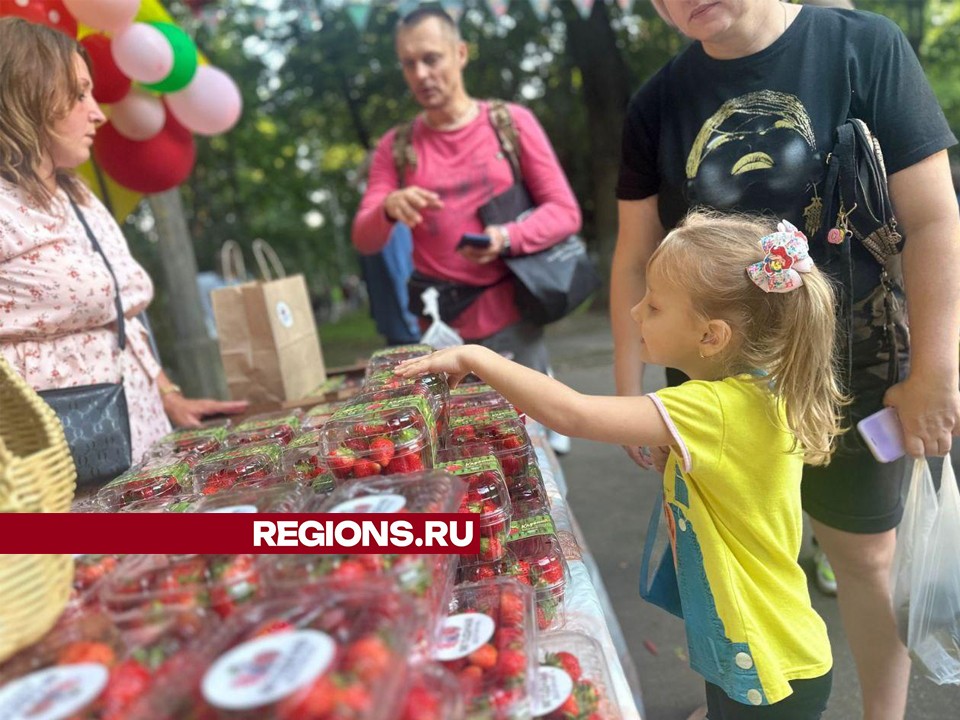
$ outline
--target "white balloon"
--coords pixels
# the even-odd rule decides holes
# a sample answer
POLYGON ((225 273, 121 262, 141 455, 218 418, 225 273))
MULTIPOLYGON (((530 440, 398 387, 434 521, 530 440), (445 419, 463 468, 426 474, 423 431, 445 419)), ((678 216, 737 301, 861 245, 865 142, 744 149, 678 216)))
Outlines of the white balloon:
POLYGON ((140 0, 64 0, 64 4, 76 20, 98 30, 114 32, 119 32, 132 23, 140 7, 140 0))
POLYGON ((183 90, 165 95, 165 100, 169 110, 182 125, 195 133, 208 136, 220 134, 230 129, 239 119, 242 108, 242 100, 239 89, 232 79, 224 71, 209 65, 200 65, 193 79, 183 90))
POLYGON ((173 49, 164 34, 154 27, 143 23, 135 23, 113 36, 111 43, 111 53, 119 69, 132 80, 146 84, 159 83, 170 74, 174 63, 173 49))
POLYGON ((138 141, 148 140, 160 133, 166 123, 166 112, 163 102, 158 98, 145 91, 138 88, 132 88, 130 92, 120 101, 110 106, 109 117, 111 123, 118 133, 131 140, 138 141))

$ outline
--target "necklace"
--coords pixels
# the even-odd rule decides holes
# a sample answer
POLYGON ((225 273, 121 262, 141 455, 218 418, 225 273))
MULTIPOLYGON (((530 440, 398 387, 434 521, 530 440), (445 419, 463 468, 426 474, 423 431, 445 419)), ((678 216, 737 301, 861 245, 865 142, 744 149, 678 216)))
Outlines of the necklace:
POLYGON ((470 123, 477 115, 479 111, 479 105, 477 101, 471 99, 469 105, 458 115, 448 122, 437 124, 432 123, 426 113, 424 113, 424 122, 430 127, 435 130, 442 131, 452 131, 460 128, 470 123))

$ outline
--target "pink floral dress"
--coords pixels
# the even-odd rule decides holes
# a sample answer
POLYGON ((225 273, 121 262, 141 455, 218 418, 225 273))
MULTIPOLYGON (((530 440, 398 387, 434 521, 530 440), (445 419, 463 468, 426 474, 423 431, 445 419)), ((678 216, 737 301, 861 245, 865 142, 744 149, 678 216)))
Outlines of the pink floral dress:
POLYGON ((45 211, 18 187, 0 178, 0 353, 36 390, 42 390, 123 380, 128 404, 134 459, 139 459, 152 443, 171 430, 155 380, 161 369, 152 353, 144 326, 135 316, 148 306, 153 296, 153 284, 143 268, 133 259, 121 230, 104 206, 94 197, 81 207, 88 224, 110 261, 120 286, 127 330, 127 347, 121 355, 116 328, 115 286, 100 255, 95 252, 64 191, 59 190, 50 211, 45 211))

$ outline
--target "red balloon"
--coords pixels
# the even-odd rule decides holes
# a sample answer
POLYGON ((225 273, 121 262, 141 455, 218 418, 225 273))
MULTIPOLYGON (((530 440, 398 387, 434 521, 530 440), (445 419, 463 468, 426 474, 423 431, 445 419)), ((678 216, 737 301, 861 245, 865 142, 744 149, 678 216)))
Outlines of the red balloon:
POLYGON ((62 0, 46 0, 46 15, 47 19, 46 24, 62 32, 72 38, 76 38, 78 28, 78 24, 76 20, 65 6, 62 0))
POLYGON ((28 4, 24 6, 17 3, 16 0, 0 0, 0 17, 7 16, 16 16, 37 24, 50 25, 47 17, 46 8, 46 3, 42 0, 29 0, 28 4))
POLYGON ((142 142, 129 140, 121 135, 108 123, 97 131, 93 150, 95 159, 109 176, 120 185, 131 190, 147 194, 158 193, 176 187, 186 180, 193 168, 196 156, 196 150, 192 134, 181 125, 168 113, 164 128, 157 136, 142 142))
POLYGON ((132 81, 117 67, 110 50, 110 38, 103 34, 92 34, 85 37, 80 41, 86 50, 90 58, 92 67, 92 77, 94 84, 94 97, 97 102, 107 104, 118 102, 126 96, 130 89, 132 81))

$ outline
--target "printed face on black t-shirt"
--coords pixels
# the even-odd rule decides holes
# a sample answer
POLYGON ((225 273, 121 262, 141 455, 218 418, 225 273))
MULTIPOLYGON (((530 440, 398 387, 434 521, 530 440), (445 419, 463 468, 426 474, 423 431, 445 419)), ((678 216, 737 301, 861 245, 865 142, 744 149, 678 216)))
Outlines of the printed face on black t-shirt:
POLYGON ((805 108, 796 96, 772 91, 760 91, 742 95, 727 101, 703 124, 687 159, 685 196, 689 206, 705 205, 719 209, 762 210, 767 208, 790 209, 797 199, 797 188, 811 187, 818 179, 822 165, 811 123, 805 108))

